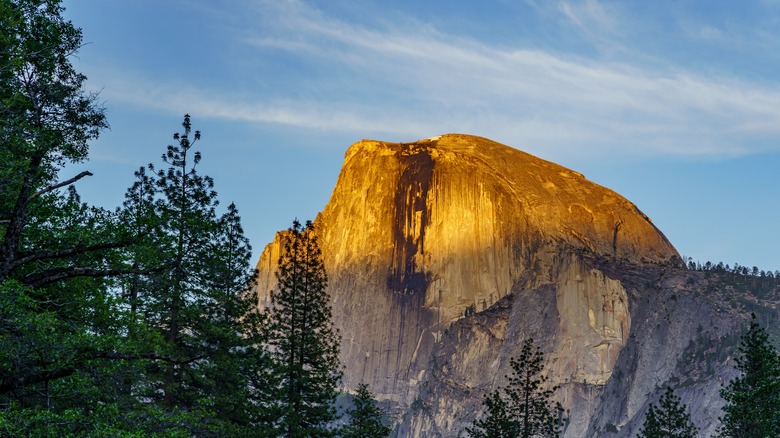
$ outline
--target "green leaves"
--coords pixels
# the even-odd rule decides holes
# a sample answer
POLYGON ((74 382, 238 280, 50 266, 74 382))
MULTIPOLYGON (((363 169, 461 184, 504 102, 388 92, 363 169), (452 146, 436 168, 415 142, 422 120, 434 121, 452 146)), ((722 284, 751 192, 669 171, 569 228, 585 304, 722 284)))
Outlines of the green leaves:
POLYGON ((84 205, 72 187, 65 194, 48 190, 25 206, 13 250, 8 253, 7 273, 0 281, 0 434, 47 436, 47 425, 56 425, 59 436, 111 435, 130 436, 138 430, 145 436, 189 436, 193 434, 250 435, 260 422, 253 388, 264 386, 265 355, 261 351, 261 328, 255 300, 246 292, 251 284, 250 250, 235 204, 219 217, 216 212, 217 201, 212 179, 197 174, 189 144, 168 147, 172 157, 163 172, 149 173, 143 168, 136 173, 138 180, 128 191, 123 208, 113 212, 84 205))
POLYGON ((485 408, 486 414, 482 419, 475 420, 472 425, 466 428, 468 435, 473 438, 507 438, 520 436, 520 424, 511 412, 508 402, 502 397, 499 391, 495 391, 487 396, 486 394, 483 404, 485 408))
POLYGON ((0 115, 0 141, 2 153, 0 175, 9 179, 3 180, 1 195, 3 239, 0 249, 0 280, 8 275, 20 244, 21 234, 26 226, 33 195, 55 179, 63 163, 83 161, 87 157, 88 142, 107 126, 102 108, 95 104, 96 96, 83 91, 84 76, 74 71, 69 59, 81 45, 81 31, 62 18, 58 0, 1 0, 0 5, 0 46, 0 115))
POLYGON ((5 135, 22 137, 26 142, 14 143, 22 148, 24 144, 30 145, 26 152, 36 151, 44 154, 47 165, 60 166, 68 161, 80 161, 86 158, 88 149, 87 142, 107 126, 103 109, 96 104, 96 95, 85 92, 82 87, 86 77, 73 69, 70 59, 82 46, 82 31, 62 17, 62 8, 57 0, 3 0, 1 8, 4 12, 0 17, 2 53, 8 54, 0 59, 0 103, 0 129, 5 135))

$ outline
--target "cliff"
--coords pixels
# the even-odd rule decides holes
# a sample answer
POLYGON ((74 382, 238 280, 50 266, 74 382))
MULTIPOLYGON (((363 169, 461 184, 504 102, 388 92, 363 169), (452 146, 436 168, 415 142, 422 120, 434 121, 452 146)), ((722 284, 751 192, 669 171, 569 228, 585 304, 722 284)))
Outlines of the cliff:
MULTIPOLYGON (((479 412, 482 395, 503 383, 510 357, 517 354, 524 338, 534 336, 548 355, 546 371, 562 386, 559 397, 572 413, 566 436, 593 436, 594 431, 629 431, 656 387, 673 374, 677 356, 697 333, 690 331, 689 320, 718 319, 713 309, 692 298, 695 289, 677 284, 687 275, 673 246, 635 205, 611 190, 589 181, 581 174, 501 144, 480 137, 453 134, 402 144, 365 140, 350 146, 330 201, 315 221, 334 310, 334 322, 343 335, 341 356, 346 369, 343 383, 348 391, 364 381, 399 421, 399 436, 454 436, 479 412), (665 346, 648 306, 661 306, 675 292, 680 296, 663 330, 676 330, 674 341, 665 346), (650 377, 626 380, 644 367, 652 368, 650 377), (622 392, 609 400, 604 394, 622 392)), ((258 289, 264 301, 274 284, 274 272, 280 249, 278 237, 264 249, 258 264, 258 289)), ((732 319, 707 336, 721 336, 737 324, 732 319)))

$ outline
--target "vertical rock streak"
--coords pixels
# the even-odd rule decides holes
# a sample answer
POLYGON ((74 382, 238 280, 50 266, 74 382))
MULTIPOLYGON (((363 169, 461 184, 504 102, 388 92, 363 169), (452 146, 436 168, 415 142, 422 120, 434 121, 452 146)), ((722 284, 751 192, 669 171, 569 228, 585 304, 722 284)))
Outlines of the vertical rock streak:
MULTIPOLYGON (((634 205, 610 190, 589 182, 580 174, 483 138, 455 134, 404 145, 366 140, 351 146, 330 201, 315 222, 333 301, 334 321, 343 335, 341 356, 346 368, 344 383, 348 389, 366 381, 378 398, 389 404, 396 419, 406 414, 402 436, 453 436, 478 409, 482 393, 498 385, 524 336, 538 336, 547 350, 551 374, 562 384, 567 407, 588 406, 576 421, 578 430, 586 428, 597 396, 591 391, 608 381, 631 328, 627 291, 621 282, 582 262, 581 254, 618 259, 664 262, 678 254, 667 240, 634 205), (465 329, 464 310, 475 309, 482 325, 465 329), (440 352, 456 345, 460 350, 449 356, 440 352), (456 337, 451 330, 453 322, 461 327, 456 337)), ((271 289, 280 240, 278 236, 260 256, 258 288, 271 289)))
POLYGON ((418 270, 423 268, 422 261, 425 254, 425 234, 429 224, 430 213, 428 200, 435 163, 426 149, 413 149, 402 151, 399 158, 402 170, 394 197, 395 219, 393 226, 393 255, 388 276, 388 288, 394 292, 404 294, 425 293, 428 286, 428 273, 418 270))

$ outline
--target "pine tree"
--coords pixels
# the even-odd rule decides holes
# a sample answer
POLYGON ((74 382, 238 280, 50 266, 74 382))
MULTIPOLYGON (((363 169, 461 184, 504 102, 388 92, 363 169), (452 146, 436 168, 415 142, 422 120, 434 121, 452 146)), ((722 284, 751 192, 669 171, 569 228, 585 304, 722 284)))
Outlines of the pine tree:
POLYGON ((552 397, 558 386, 546 389, 547 377, 541 374, 543 369, 544 355, 538 347, 534 348, 533 339, 529 337, 524 343, 519 357, 510 359, 513 374, 509 378, 509 383, 502 389, 503 395, 497 391, 486 397, 483 402, 488 414, 484 420, 476 420, 467 430, 471 437, 559 437, 564 423, 562 415, 563 410, 560 404, 552 401, 552 397))
POLYGON ((671 388, 667 388, 664 394, 660 400, 660 404, 658 408, 651 404, 646 415, 642 428, 638 437, 641 438, 695 438, 698 433, 698 429, 692 422, 690 416, 685 407, 677 396, 675 396, 671 388))
POLYGON ((206 280, 211 282, 209 289, 213 303, 207 305, 207 323, 203 343, 212 359, 204 369, 204 374, 207 384, 203 390, 208 397, 208 403, 204 405, 223 425, 222 435, 239 436, 266 436, 266 421, 257 408, 257 399, 262 393, 253 388, 252 383, 265 374, 269 359, 262 348, 265 336, 262 330, 262 315, 258 309, 256 295, 248 292, 252 289, 254 275, 249 276, 249 266, 251 251, 248 240, 244 235, 237 209, 232 202, 217 223, 217 231, 209 244, 209 258, 203 261, 209 271, 206 280))
POLYGON ((183 126, 185 132, 173 134, 177 144, 169 145, 166 152, 162 157, 165 168, 157 170, 155 183, 159 196, 156 204, 163 232, 157 246, 160 253, 157 257, 169 266, 157 276, 155 288, 147 295, 150 299, 147 308, 153 316, 150 323, 161 330, 162 350, 174 359, 171 363, 158 365, 159 387, 154 390, 162 396, 162 405, 169 409, 177 406, 191 408, 196 399, 198 382, 192 380, 192 369, 201 358, 202 318, 206 310, 205 301, 211 301, 204 269, 208 266, 203 263, 209 256, 209 239, 216 230, 216 193, 213 189, 213 180, 198 174, 197 167, 201 159, 201 154, 190 149, 200 138, 200 132, 196 131, 191 139, 190 115, 185 115, 183 126))
POLYGON ((154 407, 171 415, 195 413, 185 428, 197 434, 209 429, 224 434, 244 434, 258 425, 250 382, 263 356, 258 335, 260 331, 250 326, 256 322, 256 300, 246 294, 252 277, 249 265, 251 250, 243 233, 237 208, 232 203, 221 217, 216 214, 218 203, 213 180, 197 172, 202 156, 191 148, 201 137, 199 131, 192 132, 190 116, 185 114, 182 133, 174 134, 175 144, 169 146, 162 158, 164 167, 158 170, 152 164, 136 172, 137 181, 127 193, 125 207, 128 226, 145 236, 142 244, 135 246, 132 254, 135 265, 156 268, 154 274, 128 280, 126 297, 133 320, 130 331, 139 349, 152 351, 166 359, 149 363, 134 391, 138 398, 149 401, 154 407))
POLYGON ((382 423, 382 410, 377 406, 373 395, 369 390, 367 384, 359 384, 353 401, 354 407, 346 412, 350 418, 349 422, 343 429, 341 435, 344 438, 378 438, 387 437, 392 430, 392 428, 382 423))
POLYGON ((279 417, 275 425, 279 435, 289 438, 331 436, 335 433, 328 424, 337 419, 335 401, 341 376, 338 354, 340 338, 338 333, 332 326, 331 307, 326 289, 327 279, 312 223, 308 221, 304 229, 296 219, 284 237, 285 242, 277 273, 277 286, 271 294, 271 304, 266 310, 268 337, 268 350, 273 358, 278 383, 273 387, 275 404, 264 408, 277 410, 279 417))
POLYGON ((741 374, 721 390, 721 396, 725 399, 724 414, 721 418, 722 424, 718 434, 723 437, 771 437, 780 436, 780 359, 769 341, 769 336, 764 328, 760 327, 754 313, 747 333, 742 337, 739 349, 739 355, 736 359, 736 365, 741 374))
POLYGON ((219 219, 210 179, 189 173, 200 154, 185 154, 182 142, 165 157, 174 173, 157 174, 141 170, 123 208, 114 212, 84 204, 73 187, 91 172, 60 177, 68 164, 87 161, 89 143, 108 125, 97 95, 84 90, 85 76, 74 69, 71 60, 82 46, 82 31, 64 18, 60 0, 0 0, 0 334, 0 436, 120 436, 124 434, 158 435, 208 433, 247 435, 259 421, 254 406, 265 360, 259 349, 259 316, 253 310, 257 301, 246 296, 249 251, 233 207, 219 219))

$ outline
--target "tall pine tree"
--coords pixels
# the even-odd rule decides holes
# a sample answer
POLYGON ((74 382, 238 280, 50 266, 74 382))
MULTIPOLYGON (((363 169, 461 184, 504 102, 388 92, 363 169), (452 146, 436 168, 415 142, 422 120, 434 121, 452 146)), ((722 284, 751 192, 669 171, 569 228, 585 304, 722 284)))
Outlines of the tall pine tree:
POLYGON ((746 438, 780 436, 780 359, 769 341, 769 336, 765 329, 759 326, 754 313, 749 328, 742 338, 736 363, 737 368, 742 374, 721 390, 721 395, 725 400, 724 415, 721 419, 722 423, 719 433, 722 437, 746 438))
POLYGON ((84 90, 85 76, 74 69, 71 60, 82 46, 82 31, 64 18, 60 0, 0 0, 0 334, 0 436, 102 436, 183 434, 187 436, 207 430, 225 435, 247 435, 259 421, 254 405, 265 367, 259 348, 259 315, 253 310, 257 301, 246 296, 249 252, 234 207, 218 218, 210 180, 191 172, 200 156, 186 153, 181 142, 165 156, 172 173, 139 172, 139 181, 128 193, 126 207, 113 212, 83 204, 73 185, 92 174, 88 171, 62 176, 67 164, 87 161, 88 145, 108 123, 95 95, 84 90))
POLYGON ((153 350, 157 356, 166 359, 149 362, 144 371, 142 382, 134 386, 134 395, 164 412, 174 416, 184 412, 195 414, 186 426, 192 432, 216 431, 222 434, 244 434, 258 425, 250 382, 256 370, 252 367, 263 357, 258 329, 247 326, 257 321, 256 300, 246 294, 253 276, 249 266, 251 250, 243 232, 235 205, 231 204, 222 216, 217 215, 218 202, 212 179, 197 172, 202 155, 191 148, 200 138, 200 131, 193 132, 189 115, 184 116, 182 133, 174 134, 175 144, 169 146, 162 157, 163 167, 158 170, 152 164, 136 172, 137 181, 127 193, 125 207, 128 225, 145 237, 142 243, 133 247, 133 263, 153 270, 154 274, 128 279, 125 297, 134 320, 129 331, 140 349, 153 350))
POLYGON ((689 414, 685 407, 680 401, 679 397, 675 396, 671 388, 667 388, 664 394, 661 398, 658 407, 651 404, 646 415, 643 425, 638 438, 696 438, 698 433, 698 429, 692 422, 689 414))
POLYGON ((296 220, 284 236, 284 245, 277 272, 277 287, 271 292, 271 304, 266 310, 268 337, 268 351, 272 355, 278 384, 273 386, 272 398, 276 403, 269 408, 277 410, 279 417, 275 424, 278 434, 289 438, 334 436, 335 432, 330 423, 337 419, 335 404, 337 388, 342 375, 338 357, 340 337, 332 325, 331 307, 326 289, 327 277, 322 262, 312 223, 308 221, 304 227, 296 220))
POLYGON ((560 437, 563 426, 563 410, 560 403, 553 402, 552 397, 557 387, 545 388, 548 378, 541 374, 543 370, 544 356, 540 349, 534 346, 533 338, 528 338, 524 343, 519 357, 509 360, 513 371, 508 383, 501 392, 497 391, 485 397, 483 404, 486 408, 487 415, 484 419, 476 420, 466 430, 470 437, 560 437))

